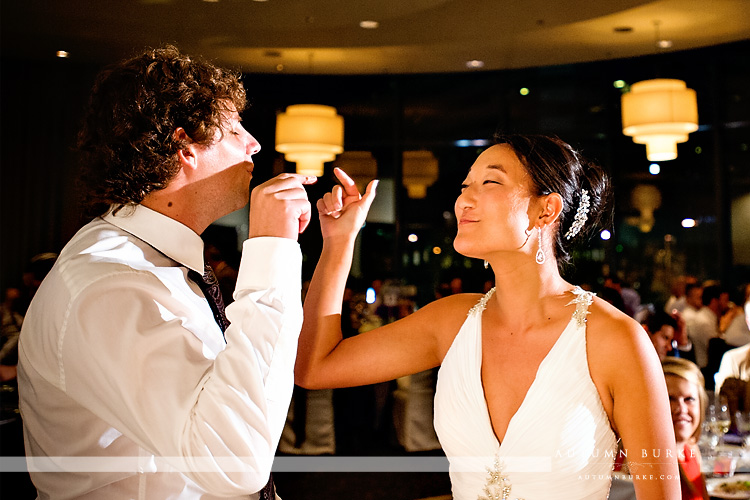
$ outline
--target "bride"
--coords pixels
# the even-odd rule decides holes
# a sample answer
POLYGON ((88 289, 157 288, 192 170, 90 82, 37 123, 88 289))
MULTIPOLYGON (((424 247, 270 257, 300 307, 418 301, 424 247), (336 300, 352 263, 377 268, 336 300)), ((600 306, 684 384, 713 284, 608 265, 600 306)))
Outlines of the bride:
POLYGON ((563 280, 557 268, 568 260, 572 244, 589 236, 608 215, 609 185, 602 169, 585 161, 570 146, 554 137, 513 135, 500 137, 476 159, 467 176, 454 206, 459 228, 453 245, 462 255, 485 260, 494 271, 496 287, 485 295, 459 294, 437 299, 404 319, 342 341, 340 318, 345 283, 350 267, 356 235, 374 198, 377 181, 372 181, 361 197, 351 179, 338 168, 335 172, 341 183, 317 202, 324 242, 323 250, 304 303, 304 320, 295 370, 297 384, 307 388, 346 387, 380 382, 440 366, 435 401, 435 429, 450 463, 453 499, 607 499, 611 469, 619 437, 629 463, 638 499, 679 499, 680 489, 668 397, 659 361, 647 336, 637 323, 602 300, 563 280))

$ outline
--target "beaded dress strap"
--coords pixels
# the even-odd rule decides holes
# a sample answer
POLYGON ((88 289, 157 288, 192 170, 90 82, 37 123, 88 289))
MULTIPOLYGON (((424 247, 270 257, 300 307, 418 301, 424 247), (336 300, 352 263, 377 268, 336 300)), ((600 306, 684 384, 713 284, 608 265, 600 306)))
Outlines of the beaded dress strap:
POLYGON ((579 328, 584 326, 587 321, 586 316, 591 313, 588 310, 589 306, 593 303, 593 299, 596 294, 592 292, 586 291, 577 286, 570 292, 576 296, 567 305, 576 304, 576 309, 572 316, 576 321, 579 328))
MULTIPOLYGON (((576 311, 572 314, 576 320, 579 327, 583 326, 587 320, 586 316, 589 314, 588 308, 593 302, 593 298, 596 294, 592 292, 586 291, 577 286, 571 292, 575 296, 567 305, 576 304, 576 311)), ((487 304, 491 297, 495 292, 496 288, 492 287, 468 312, 468 316, 483 312, 486 308, 487 304)))
POLYGON ((467 315, 469 316, 483 312, 486 308, 488 302, 491 297, 495 292, 496 288, 494 287, 490 290, 469 310, 467 315))

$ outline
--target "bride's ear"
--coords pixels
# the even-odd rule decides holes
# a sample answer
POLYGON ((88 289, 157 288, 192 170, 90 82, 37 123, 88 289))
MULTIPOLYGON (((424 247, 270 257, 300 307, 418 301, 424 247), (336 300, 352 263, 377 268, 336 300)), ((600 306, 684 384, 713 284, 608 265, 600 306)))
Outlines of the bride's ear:
POLYGON ((563 206, 563 201, 561 196, 557 193, 551 193, 541 197, 540 201, 541 205, 541 212, 539 216, 539 221, 546 225, 554 224, 562 212, 563 206))

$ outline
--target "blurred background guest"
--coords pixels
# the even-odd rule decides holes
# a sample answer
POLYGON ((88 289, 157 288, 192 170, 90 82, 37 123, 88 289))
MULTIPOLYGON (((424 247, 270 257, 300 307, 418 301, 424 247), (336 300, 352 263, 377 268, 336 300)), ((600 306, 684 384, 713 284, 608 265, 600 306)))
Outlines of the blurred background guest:
POLYGON ((741 292, 736 303, 732 303, 720 320, 720 331, 723 333, 724 339, 730 346, 738 347, 747 344, 750 340, 750 330, 747 323, 747 305, 750 300, 750 284, 746 284, 742 288, 741 292))
MULTIPOLYGON (((750 379, 750 371, 747 370, 750 363, 750 342, 740 347, 735 348, 728 351, 723 355, 719 369, 715 376, 715 388, 716 392, 720 391, 725 381, 729 378, 736 378, 746 381, 750 379)), ((746 322, 746 327, 750 328, 750 299, 745 304, 745 308, 744 318, 746 322)))
POLYGON ((704 386, 704 378, 699 368, 693 363, 684 359, 669 357, 662 364, 669 396, 676 444, 675 450, 678 457, 682 495, 682 500, 708 500, 705 479, 701 471, 701 455, 697 444, 700 436, 705 411, 707 407, 708 399, 704 386))
POLYGON ((688 335, 694 346, 697 366, 704 369, 708 364, 709 358, 708 354, 709 340, 720 337, 719 326, 719 319, 722 314, 721 297, 722 291, 719 285, 712 284, 703 288, 700 294, 697 293, 695 288, 689 289, 694 295, 688 295, 688 302, 689 308, 684 311, 683 315, 686 322, 688 335), (700 295, 700 307, 697 307, 698 303, 696 299, 700 295))
POLYGON ((671 314, 674 311, 682 312, 687 306, 686 288, 688 284, 695 285, 697 281, 695 277, 682 275, 675 278, 675 279, 671 286, 670 295, 665 304, 664 311, 671 314))
POLYGON ((673 342, 675 335, 675 331, 677 328, 677 322, 672 316, 662 311, 655 311, 647 316, 641 325, 648 334, 650 339, 653 344, 660 359, 662 361, 673 351, 673 342))

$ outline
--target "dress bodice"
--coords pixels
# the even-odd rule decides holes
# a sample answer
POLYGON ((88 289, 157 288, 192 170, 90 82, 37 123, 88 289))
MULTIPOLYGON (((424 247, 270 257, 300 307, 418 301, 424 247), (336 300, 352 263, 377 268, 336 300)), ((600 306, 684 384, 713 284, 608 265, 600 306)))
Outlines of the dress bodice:
POLYGON ((570 321, 538 368, 536 376, 521 405, 510 421, 502 443, 498 442, 492 427, 481 380, 482 348, 481 318, 486 304, 494 291, 490 291, 472 308, 446 355, 439 371, 435 401, 435 430, 449 461, 454 500, 501 499, 545 500, 581 499, 602 500, 608 496, 612 466, 616 450, 616 440, 597 390, 590 376, 586 350, 586 316, 594 295, 576 287, 570 305, 575 305, 570 321))

